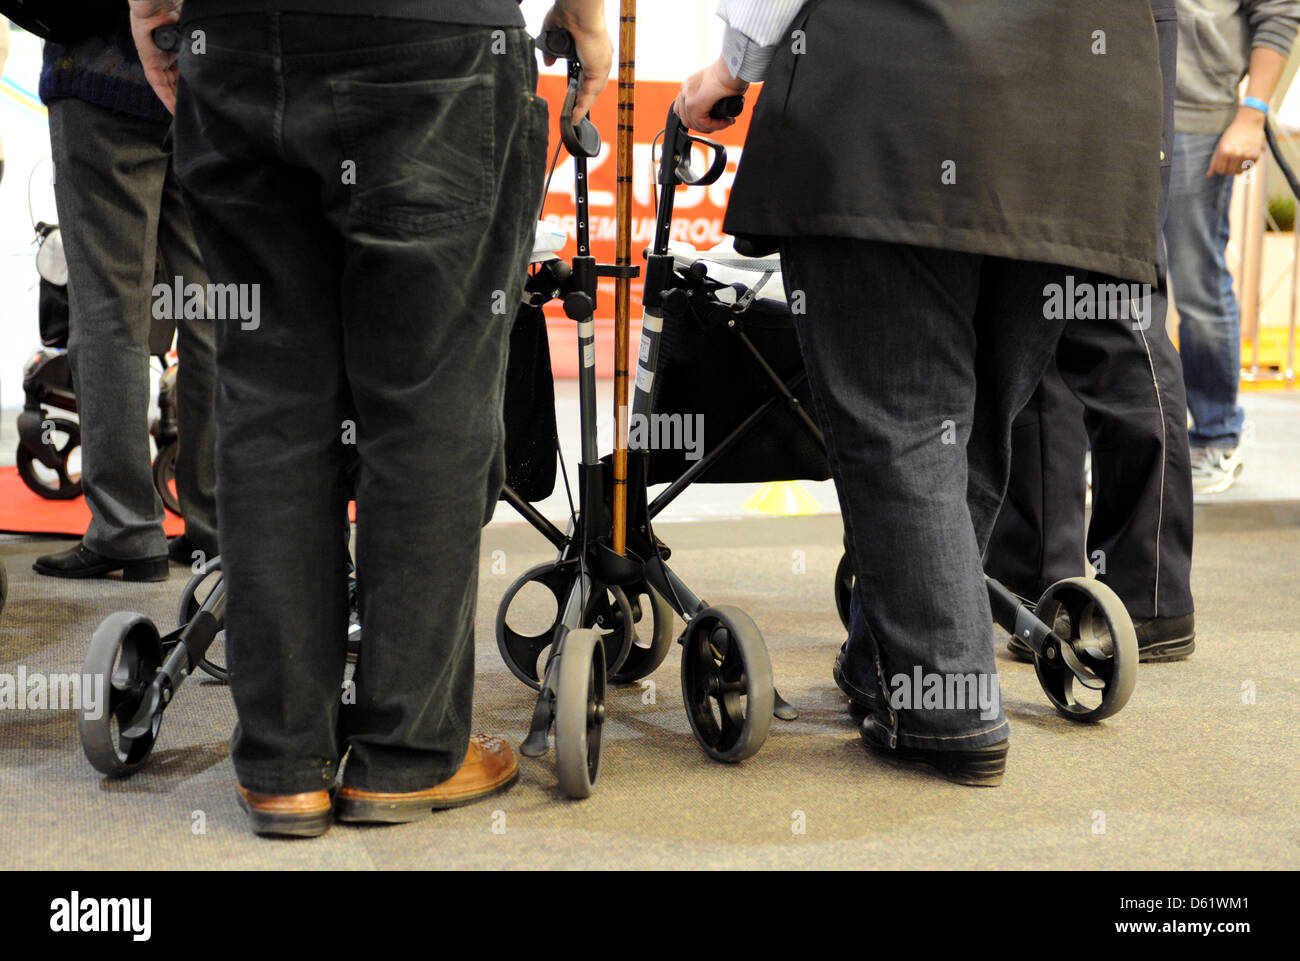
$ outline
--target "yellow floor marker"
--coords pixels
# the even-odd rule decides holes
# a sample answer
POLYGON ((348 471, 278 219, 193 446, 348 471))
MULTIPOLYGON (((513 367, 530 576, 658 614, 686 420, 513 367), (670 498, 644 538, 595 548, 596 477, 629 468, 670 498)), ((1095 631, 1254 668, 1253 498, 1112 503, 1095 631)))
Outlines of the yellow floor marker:
POLYGON ((764 483, 756 493, 743 503, 744 509, 774 516, 797 516, 822 513, 821 507, 814 497, 797 481, 783 481, 764 483))

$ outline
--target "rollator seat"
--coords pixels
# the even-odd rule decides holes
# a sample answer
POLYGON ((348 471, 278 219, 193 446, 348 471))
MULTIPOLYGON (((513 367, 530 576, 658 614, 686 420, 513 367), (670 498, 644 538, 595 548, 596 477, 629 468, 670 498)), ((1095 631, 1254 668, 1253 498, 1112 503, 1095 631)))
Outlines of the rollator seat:
MULTIPOLYGON (((697 262, 703 262, 710 278, 733 289, 739 297, 747 290, 755 290, 755 300, 764 307, 788 308, 782 276, 780 259, 776 256, 759 258, 743 256, 734 250, 733 238, 729 236, 717 245, 703 252, 687 242, 670 242, 669 251, 674 258, 675 266, 684 269, 697 262)), ((719 290, 718 296, 724 303, 727 293, 719 290)))

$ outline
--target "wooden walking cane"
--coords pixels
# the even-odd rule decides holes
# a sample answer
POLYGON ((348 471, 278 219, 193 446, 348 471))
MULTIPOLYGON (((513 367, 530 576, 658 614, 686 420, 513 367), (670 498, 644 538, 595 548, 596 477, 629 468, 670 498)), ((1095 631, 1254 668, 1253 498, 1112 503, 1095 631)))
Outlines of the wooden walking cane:
POLYGON ((630 283, 633 272, 631 268, 633 136, 634 125, 636 0, 621 0, 620 13, 616 156, 616 215, 615 338, 615 445, 613 463, 613 513, 612 550, 621 556, 626 551, 628 451, 628 366, 630 331, 630 283))

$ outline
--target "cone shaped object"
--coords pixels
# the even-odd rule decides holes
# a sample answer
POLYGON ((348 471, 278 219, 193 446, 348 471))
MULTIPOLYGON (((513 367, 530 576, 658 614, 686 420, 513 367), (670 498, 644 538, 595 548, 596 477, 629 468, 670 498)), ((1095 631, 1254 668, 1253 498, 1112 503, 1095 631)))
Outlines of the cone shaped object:
POLYGON ((743 504, 744 509, 774 516, 797 516, 821 513, 821 507, 814 497, 797 481, 766 482, 760 489, 743 504))

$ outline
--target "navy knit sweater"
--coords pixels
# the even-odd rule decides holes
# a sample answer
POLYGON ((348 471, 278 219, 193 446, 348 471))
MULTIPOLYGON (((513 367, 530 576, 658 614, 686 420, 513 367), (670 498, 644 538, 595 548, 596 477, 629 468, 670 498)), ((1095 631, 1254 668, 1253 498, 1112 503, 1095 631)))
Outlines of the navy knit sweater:
POLYGON ((48 41, 44 44, 42 69, 39 84, 39 96, 46 105, 53 99, 71 97, 144 119, 169 122, 170 115, 147 82, 131 36, 128 17, 124 16, 119 22, 99 34, 71 44, 64 44, 48 41))

